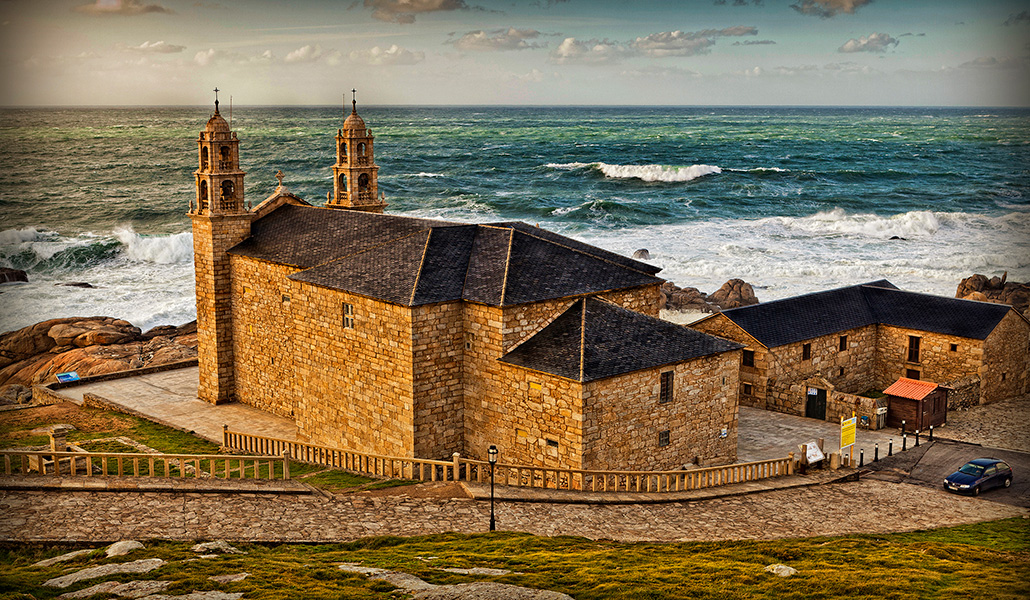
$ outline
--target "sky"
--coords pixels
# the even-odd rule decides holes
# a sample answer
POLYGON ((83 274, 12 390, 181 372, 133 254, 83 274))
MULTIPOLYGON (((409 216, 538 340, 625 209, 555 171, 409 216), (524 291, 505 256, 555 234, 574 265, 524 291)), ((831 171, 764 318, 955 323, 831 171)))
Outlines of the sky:
POLYGON ((194 105, 210 103, 216 86, 240 105, 337 105, 356 88, 363 103, 415 105, 791 105, 1030 106, 1030 6, 1019 0, 295 0, 0 0, 0 61, 6 77, 0 96, 2 106, 77 105, 194 105))

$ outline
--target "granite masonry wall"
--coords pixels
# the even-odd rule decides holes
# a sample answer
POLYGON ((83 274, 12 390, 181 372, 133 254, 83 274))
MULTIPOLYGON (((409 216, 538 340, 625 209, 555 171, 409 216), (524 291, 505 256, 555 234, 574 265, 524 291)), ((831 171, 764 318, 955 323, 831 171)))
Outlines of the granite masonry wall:
POLYGON ((296 284, 286 278, 299 269, 234 255, 231 259, 232 289, 232 313, 235 396, 241 402, 284 417, 292 418, 298 397, 294 370, 295 350, 294 344, 295 332, 293 309, 296 284))
POLYGON ((292 299, 295 324, 295 368, 298 396, 296 419, 299 434, 315 442, 343 448, 400 456, 414 456, 413 405, 413 331, 411 311, 407 308, 352 294, 300 283, 292 299), (352 314, 345 314, 345 305, 352 307, 352 314))
POLYGON ((895 382, 898 378, 908 376, 908 370, 919 373, 918 379, 940 383, 957 379, 969 374, 977 373, 983 363, 983 341, 886 325, 879 325, 877 381, 880 386, 885 387, 895 382), (920 339, 918 361, 908 362, 909 336, 914 336, 920 339))
POLYGON ((587 469, 673 470, 692 463, 704 466, 732 463, 736 457, 737 433, 737 413, 736 390, 740 351, 732 351, 658 368, 644 370, 587 383, 583 392, 584 412, 583 465, 587 469), (659 398, 661 372, 673 371, 673 398, 662 404, 659 398), (664 446, 659 434, 668 431, 668 443, 664 446))
POLYGON ((413 354, 414 456, 426 458, 449 459, 453 452, 463 452, 463 407, 464 310, 460 302, 444 303, 411 308, 411 346, 413 354))
POLYGON ((980 372, 981 376, 981 403, 986 404, 1022 395, 1030 391, 1030 334, 1030 323, 1011 309, 998 326, 984 341, 983 367, 980 372))
POLYGON ((199 374, 198 398, 214 404, 234 401, 235 397, 232 327, 230 260, 227 250, 250 235, 251 214, 244 213, 231 215, 209 215, 191 214, 194 250, 199 374))

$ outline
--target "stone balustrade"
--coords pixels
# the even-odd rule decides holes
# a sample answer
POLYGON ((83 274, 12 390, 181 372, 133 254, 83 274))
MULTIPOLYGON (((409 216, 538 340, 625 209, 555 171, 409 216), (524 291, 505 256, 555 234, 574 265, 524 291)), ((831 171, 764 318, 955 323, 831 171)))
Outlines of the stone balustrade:
POLYGON ((248 479, 290 479, 289 456, 160 454, 140 453, 112 453, 0 450, 0 467, 3 475, 57 475, 73 477, 140 477, 248 479))

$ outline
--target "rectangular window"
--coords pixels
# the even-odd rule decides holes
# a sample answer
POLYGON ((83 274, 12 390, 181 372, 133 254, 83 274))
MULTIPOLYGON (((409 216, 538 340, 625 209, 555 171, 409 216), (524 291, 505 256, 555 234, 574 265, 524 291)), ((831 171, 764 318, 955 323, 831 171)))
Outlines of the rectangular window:
POLYGON ((907 361, 913 363, 919 363, 920 351, 920 338, 917 336, 909 336, 908 341, 908 354, 907 361))
POLYGON ((805 343, 802 348, 802 360, 811 360, 811 343, 805 343))
POLYGON ((282 302, 284 303, 288 303, 291 301, 291 297, 289 295, 283 294, 282 297, 282 302))
POLYGON ((920 371, 913 369, 907 369, 905 376, 910 379, 919 380, 920 378, 920 371))
POLYGON ((953 352, 957 352, 958 350, 958 344, 953 343, 951 344, 950 345, 950 351, 953 352))
POLYGON ((354 308, 352 304, 347 303, 343 303, 342 307, 343 317, 343 327, 346 329, 353 329, 355 325, 354 320, 354 308))
POLYGON ((839 335, 839 351, 843 352, 848 349, 848 335, 839 335))
POLYGON ((754 351, 746 349, 742 351, 742 366, 747 367, 754 367, 755 365, 754 359, 755 355, 754 351))
POLYGON ((546 442, 549 447, 557 448, 560 446, 559 445, 558 441, 551 439, 547 439, 546 442))
POLYGON ((838 374, 839 377, 843 377, 845 374, 845 368, 843 367, 839 367, 838 374))
POLYGON ((670 444, 670 430, 665 430, 658 433, 658 443, 659 447, 664 447, 670 444))
POLYGON ((752 384, 747 383, 743 383, 743 394, 746 395, 752 395, 753 393, 753 388, 752 384))
POLYGON ((673 377, 674 373, 672 371, 662 372, 660 378, 660 386, 659 403, 663 404, 666 403, 671 402, 673 395, 673 377))

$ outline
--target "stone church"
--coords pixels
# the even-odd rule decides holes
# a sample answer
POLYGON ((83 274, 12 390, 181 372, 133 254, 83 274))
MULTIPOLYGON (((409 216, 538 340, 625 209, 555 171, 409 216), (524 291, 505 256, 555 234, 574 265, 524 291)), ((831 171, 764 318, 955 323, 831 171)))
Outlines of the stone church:
POLYGON ((518 221, 472 225, 383 214, 386 203, 378 188, 372 134, 356 111, 356 101, 335 137, 334 187, 324 207, 313 206, 280 186, 252 209, 245 202, 239 140, 217 109, 214 113, 199 136, 196 193, 189 210, 194 237, 201 399, 214 403, 238 401, 295 420, 300 436, 316 444, 393 456, 447 458, 454 452, 483 459, 490 444, 498 445, 504 462, 582 469, 666 469, 733 462, 736 456, 738 367, 742 345, 657 319, 660 269, 518 221))

